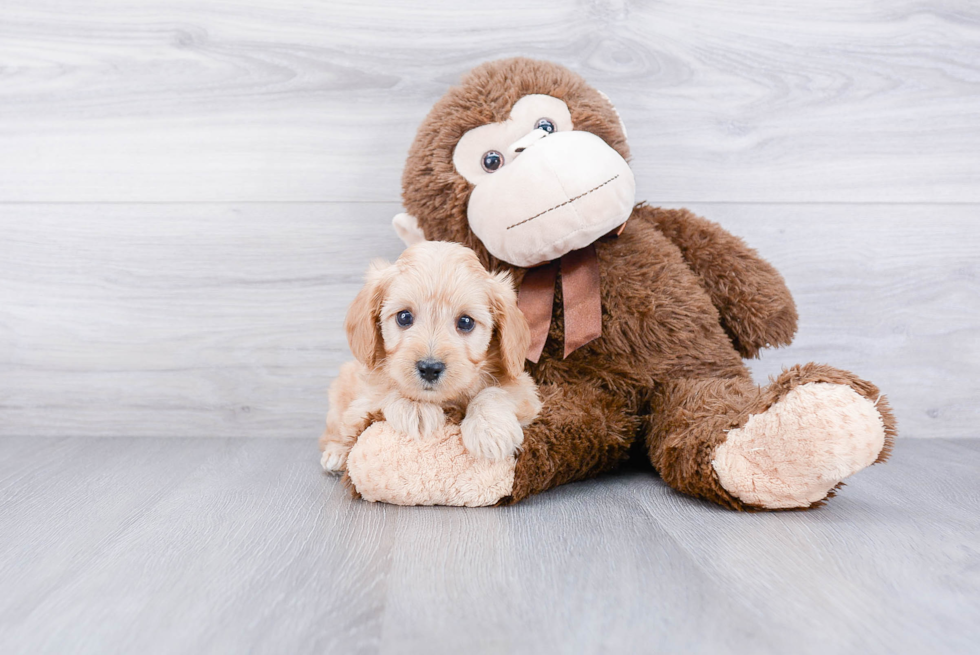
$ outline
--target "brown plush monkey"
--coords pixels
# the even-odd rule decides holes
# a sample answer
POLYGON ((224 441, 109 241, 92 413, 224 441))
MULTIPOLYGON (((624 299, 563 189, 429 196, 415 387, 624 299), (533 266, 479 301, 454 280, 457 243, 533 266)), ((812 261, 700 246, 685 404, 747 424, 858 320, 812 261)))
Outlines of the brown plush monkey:
POLYGON ((611 102, 577 75, 556 64, 519 58, 487 63, 475 69, 437 103, 419 129, 402 177, 406 212, 394 222, 402 238, 456 241, 473 248, 487 268, 510 271, 521 288, 521 305, 538 337, 527 368, 539 386, 544 410, 525 431, 523 445, 505 469, 488 476, 488 463, 468 457, 451 438, 453 469, 378 423, 366 431, 350 456, 348 473, 355 488, 369 499, 412 504, 483 504, 516 502, 532 494, 617 468, 636 443, 663 479, 675 489, 737 510, 812 508, 830 497, 843 479, 889 455, 896 427, 887 402, 874 385, 842 370, 815 364, 791 367, 762 389, 754 384, 741 358, 756 356, 761 348, 791 343, 798 315, 781 275, 740 240, 713 223, 684 210, 667 210, 636 204, 625 131, 611 102), (423 476, 442 485, 429 495, 400 496, 405 476, 423 476))

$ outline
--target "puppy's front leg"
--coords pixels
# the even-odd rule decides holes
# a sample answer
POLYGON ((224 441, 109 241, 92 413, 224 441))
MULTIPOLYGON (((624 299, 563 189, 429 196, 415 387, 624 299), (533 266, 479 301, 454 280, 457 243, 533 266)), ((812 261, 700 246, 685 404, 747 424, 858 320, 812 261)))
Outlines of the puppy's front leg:
POLYGON ((472 454, 478 457, 501 460, 513 456, 523 442, 523 430, 516 414, 517 409, 514 397, 505 388, 491 387, 479 392, 468 405, 466 415, 460 426, 464 446, 472 454))
POLYGON ((529 373, 524 372, 507 384, 500 387, 506 391, 514 405, 514 412, 521 426, 527 426, 537 417, 542 408, 542 403, 538 395, 537 388, 529 373))
POLYGON ((350 402, 343 410, 339 418, 329 417, 326 431, 322 437, 320 445, 322 450, 321 465, 325 472, 340 474, 345 468, 348 454, 359 436, 371 423, 370 416, 375 406, 368 397, 359 397, 350 402))
POLYGON ((437 405, 430 403, 418 402, 394 395, 387 399, 382 409, 385 419, 393 429, 417 438, 426 436, 443 427, 445 422, 445 415, 443 409, 437 405))

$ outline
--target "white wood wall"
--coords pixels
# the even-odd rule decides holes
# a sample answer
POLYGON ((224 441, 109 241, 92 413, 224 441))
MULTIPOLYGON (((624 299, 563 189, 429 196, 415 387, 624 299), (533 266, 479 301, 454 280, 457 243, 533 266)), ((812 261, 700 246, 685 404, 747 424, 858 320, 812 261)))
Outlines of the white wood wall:
POLYGON ((169 0, 4 0, 0 6, 0 435, 274 436, 315 438, 326 409, 325 390, 348 353, 340 322, 369 258, 397 256, 401 246, 387 224, 399 207, 399 175, 415 129, 434 101, 466 70, 485 60, 517 54, 568 64, 611 97, 628 126, 640 200, 693 209, 743 236, 784 273, 801 309, 798 342, 753 364, 760 381, 786 364, 815 360, 848 368, 877 382, 892 398, 905 437, 977 437, 980 392, 980 4, 969 0, 748 1, 672 0, 661 2, 361 2, 169 0))

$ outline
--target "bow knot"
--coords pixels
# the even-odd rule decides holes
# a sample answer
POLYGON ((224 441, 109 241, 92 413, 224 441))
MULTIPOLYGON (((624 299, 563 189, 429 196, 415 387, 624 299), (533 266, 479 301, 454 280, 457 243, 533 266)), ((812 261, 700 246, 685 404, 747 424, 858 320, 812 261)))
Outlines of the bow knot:
POLYGON ((528 270, 521 285, 518 301, 519 306, 529 323, 532 339, 527 359, 536 364, 539 360, 549 333, 558 271, 560 266, 564 317, 564 351, 563 358, 567 358, 572 352, 601 336, 602 327, 599 266, 594 243, 584 248, 567 253, 559 259, 528 270))

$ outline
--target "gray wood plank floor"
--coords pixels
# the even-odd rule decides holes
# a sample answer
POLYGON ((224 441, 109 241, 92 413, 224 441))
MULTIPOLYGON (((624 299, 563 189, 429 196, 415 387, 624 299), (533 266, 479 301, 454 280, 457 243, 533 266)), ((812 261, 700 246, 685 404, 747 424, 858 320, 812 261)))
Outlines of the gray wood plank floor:
POLYGON ((970 653, 980 636, 980 440, 914 440, 901 442, 891 462, 858 475, 827 508, 804 513, 736 514, 675 494, 648 472, 631 472, 561 488, 507 509, 400 508, 351 500, 336 479, 320 474, 313 441, 294 439, 6 438, 0 440, 0 653, 356 653, 565 652, 970 653))

